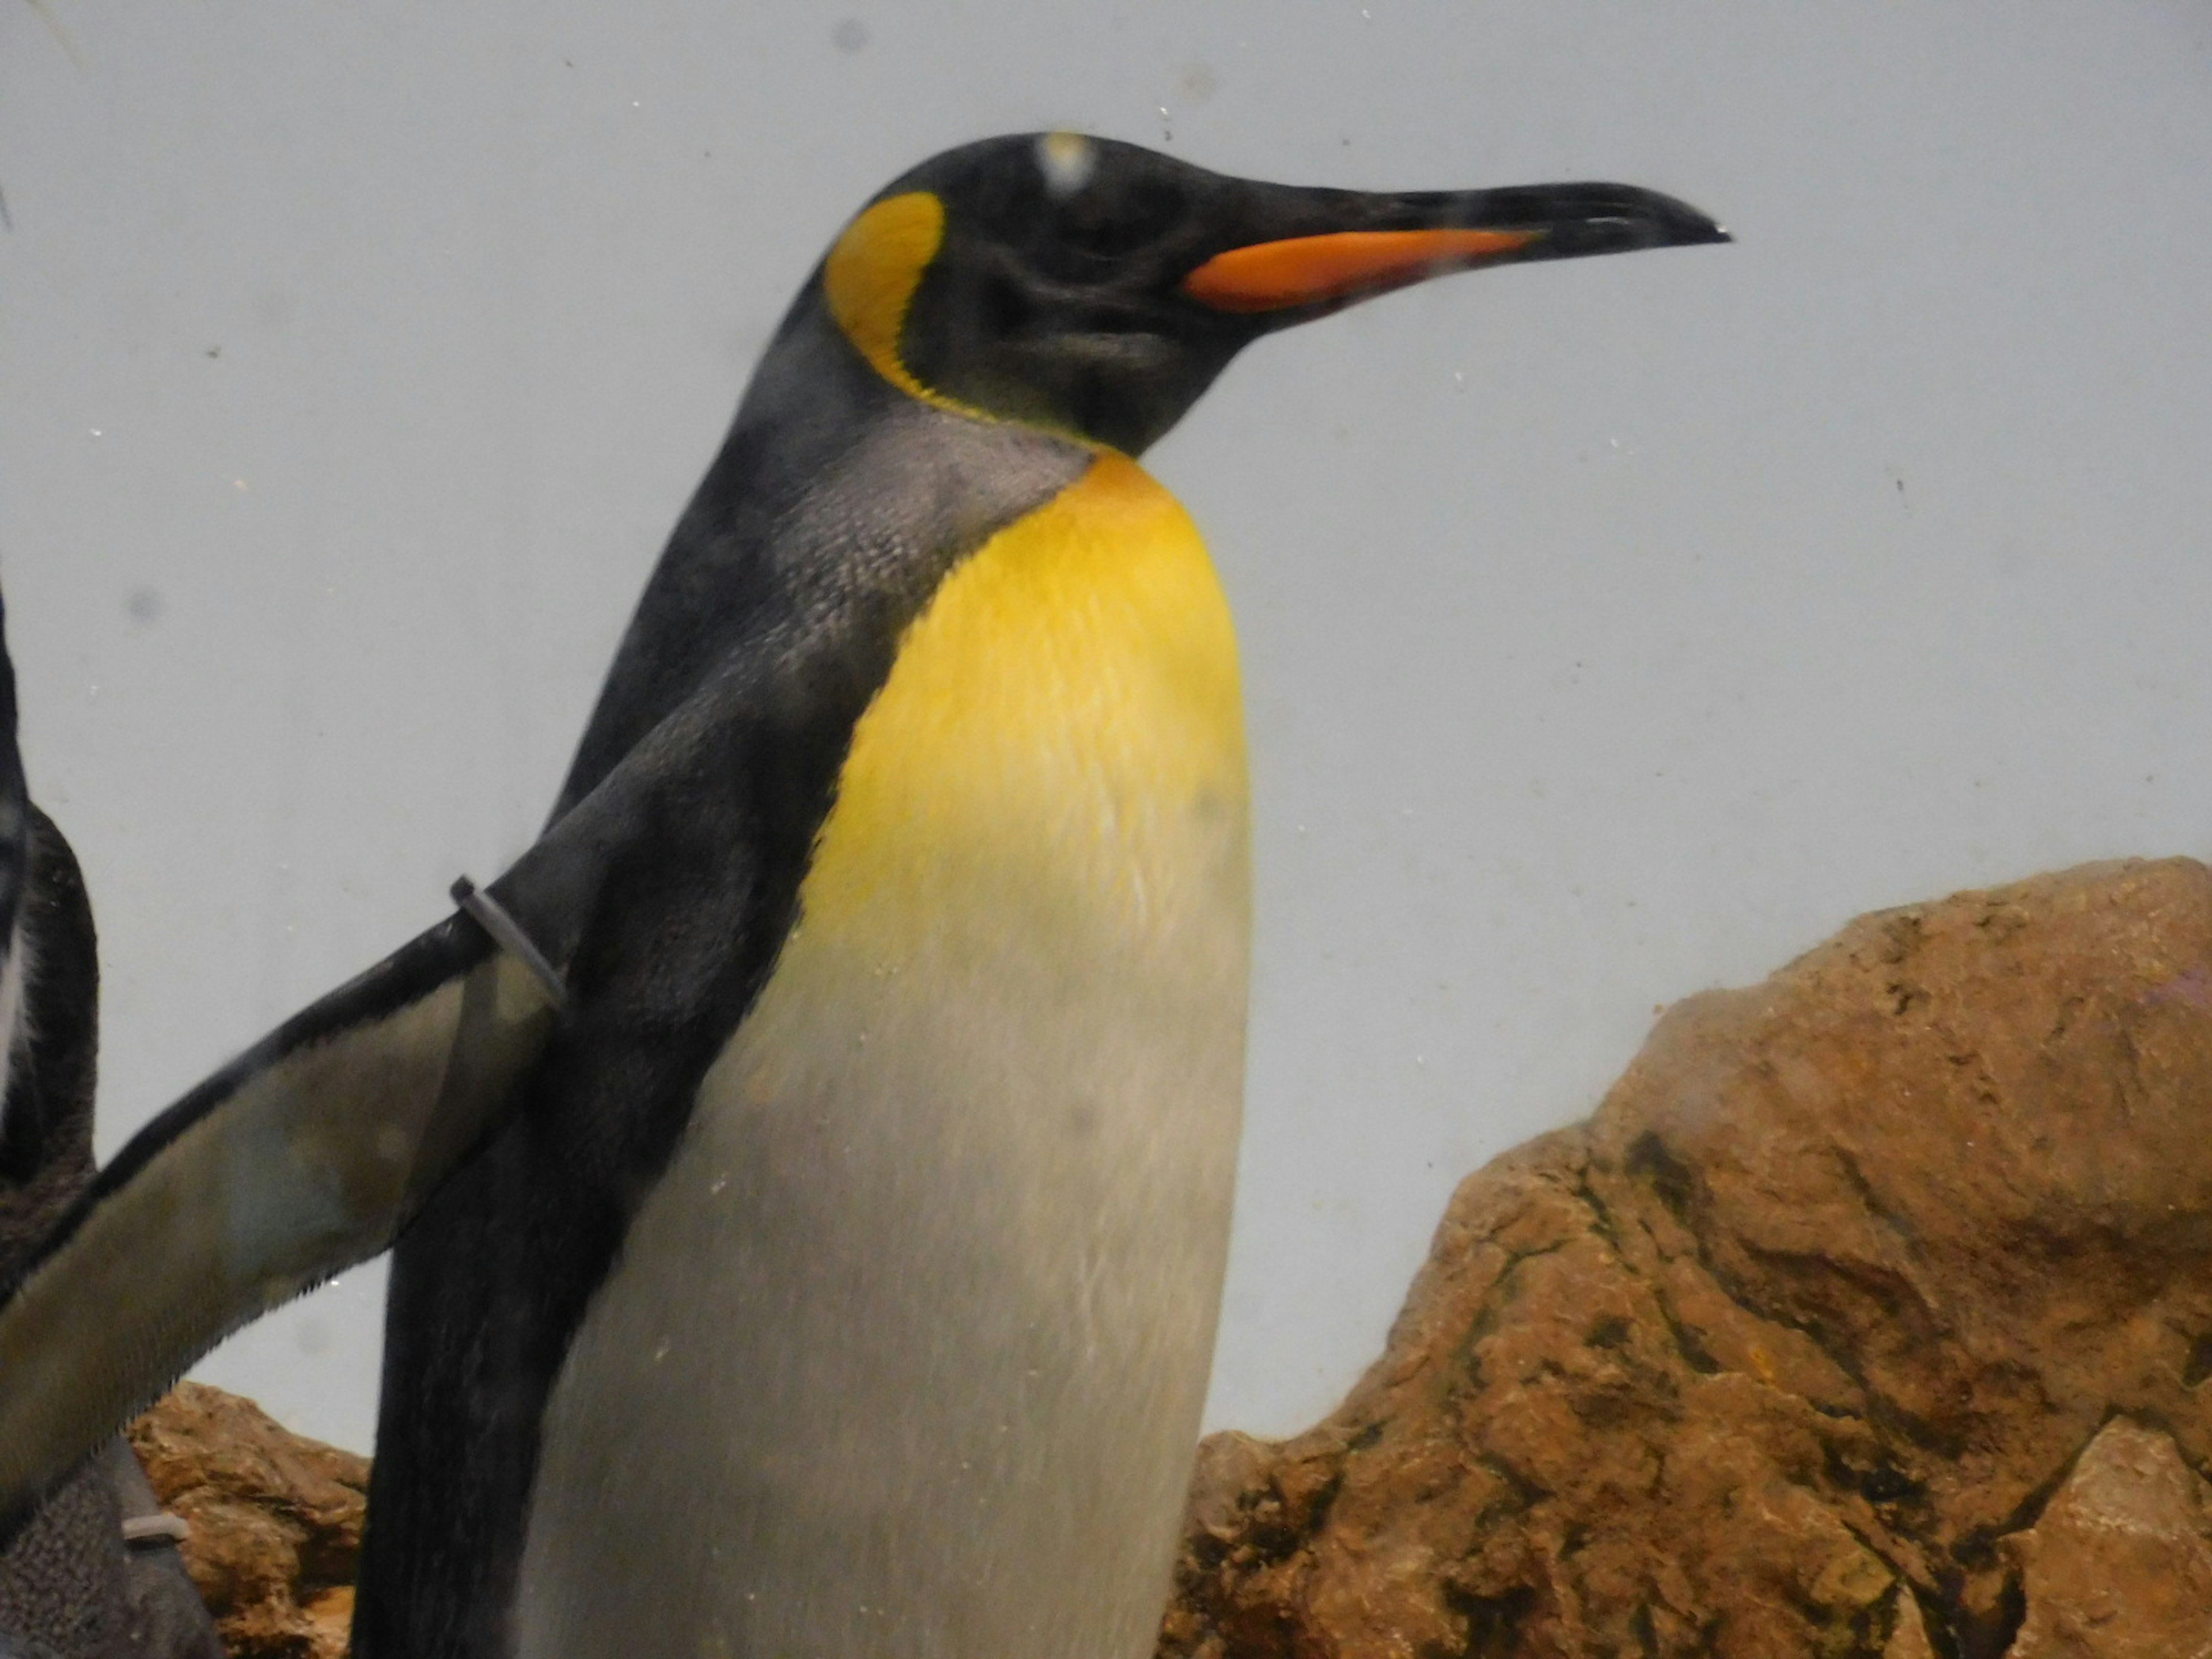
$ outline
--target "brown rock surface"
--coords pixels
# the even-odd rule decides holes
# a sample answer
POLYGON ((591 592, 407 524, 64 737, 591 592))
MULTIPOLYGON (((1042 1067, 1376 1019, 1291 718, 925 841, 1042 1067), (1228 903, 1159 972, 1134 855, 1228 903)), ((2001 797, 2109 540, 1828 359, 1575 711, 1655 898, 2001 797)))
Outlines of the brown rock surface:
POLYGON ((249 1401, 204 1385, 185 1382, 131 1426, 130 1437, 163 1505, 191 1526, 181 1553, 234 1659, 343 1659, 350 1620, 354 1577, 364 1530, 368 1459, 291 1434, 249 1401))
POLYGON ((2118 1418, 2094 1439, 2031 1532, 2007 1540, 2007 1552, 2023 1569, 2028 1615, 2013 1650, 2012 1659, 2070 1659, 2091 1654, 2118 1659, 2202 1659, 2212 1652, 2212 1489, 2189 1468, 2171 1436, 2118 1418))
POLYGON ((1757 988, 1695 997, 1673 1009, 1589 1124, 1531 1142, 1462 1184, 1382 1358, 1327 1422, 1280 1444, 1217 1435, 1203 1449, 1163 1659, 1415 1659, 1433 1654, 1577 1659, 1616 1655, 1909 1659, 2180 1659, 2212 1653, 2212 1526, 2200 1477, 2212 1449, 2212 872, 2179 861, 2100 866, 1864 918, 1757 988))

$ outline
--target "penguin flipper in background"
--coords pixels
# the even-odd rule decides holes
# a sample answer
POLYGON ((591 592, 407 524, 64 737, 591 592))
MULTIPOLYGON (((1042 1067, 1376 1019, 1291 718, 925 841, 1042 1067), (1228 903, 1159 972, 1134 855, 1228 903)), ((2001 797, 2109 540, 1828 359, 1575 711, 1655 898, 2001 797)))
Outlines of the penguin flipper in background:
MULTIPOLYGON (((155 1118, 91 1182, 10 1275, 0 1332, 0 1539, 128 1419, 227 1334, 332 1275, 380 1253, 492 1124, 552 1029, 559 996, 544 961, 528 962, 467 913, 450 916, 294 1018, 155 1118)), ((482 896, 521 940, 565 957, 627 799, 620 769, 482 896)))

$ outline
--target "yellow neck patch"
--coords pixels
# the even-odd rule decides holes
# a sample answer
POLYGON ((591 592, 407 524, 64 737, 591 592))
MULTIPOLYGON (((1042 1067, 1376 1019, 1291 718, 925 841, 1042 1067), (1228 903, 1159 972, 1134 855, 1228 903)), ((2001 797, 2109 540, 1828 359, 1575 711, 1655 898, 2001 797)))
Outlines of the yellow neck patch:
POLYGON ((943 242, 945 213, 942 200, 931 191, 912 191, 879 201, 856 217, 830 251, 823 267, 824 294, 834 320, 856 349, 884 379, 916 398, 945 407, 960 407, 921 385, 899 356, 902 335, 919 282, 943 242))

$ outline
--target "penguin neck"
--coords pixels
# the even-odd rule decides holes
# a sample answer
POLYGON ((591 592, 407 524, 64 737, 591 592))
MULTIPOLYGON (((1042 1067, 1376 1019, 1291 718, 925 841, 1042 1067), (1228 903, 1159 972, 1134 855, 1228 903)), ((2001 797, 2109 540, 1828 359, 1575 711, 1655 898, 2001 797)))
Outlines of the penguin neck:
POLYGON ((724 664, 815 652, 852 665, 867 683, 853 688, 863 703, 882 681, 896 638, 954 564, 1007 525, 1048 501, 1089 468, 1096 452, 1073 439, 921 403, 885 381, 842 334, 827 313, 817 281, 803 292, 763 358, 724 444, 675 529, 633 617, 555 812, 556 818, 724 664))

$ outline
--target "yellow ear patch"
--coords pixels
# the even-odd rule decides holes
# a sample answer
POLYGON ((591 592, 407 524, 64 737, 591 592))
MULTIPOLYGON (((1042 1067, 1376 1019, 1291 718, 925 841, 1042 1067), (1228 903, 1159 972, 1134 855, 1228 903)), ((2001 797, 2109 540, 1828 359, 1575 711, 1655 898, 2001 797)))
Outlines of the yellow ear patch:
POLYGON ((915 398, 934 403, 947 402, 921 386, 903 363, 899 349, 902 331, 920 279, 943 242, 945 214, 942 200, 931 191, 912 191, 879 201, 856 217, 830 252, 823 268, 824 291, 832 316, 844 334, 884 379, 915 398))

